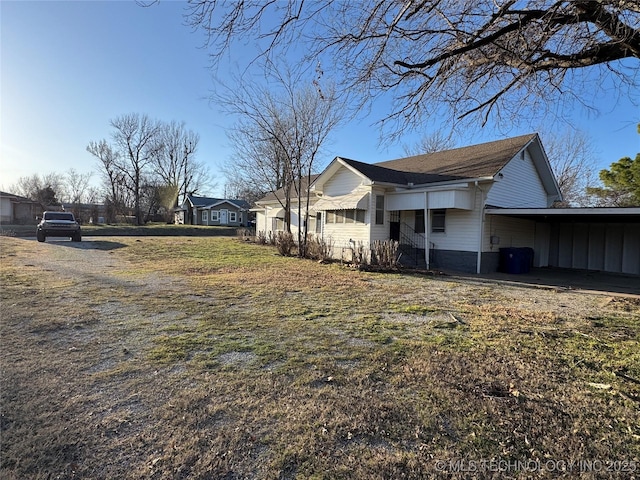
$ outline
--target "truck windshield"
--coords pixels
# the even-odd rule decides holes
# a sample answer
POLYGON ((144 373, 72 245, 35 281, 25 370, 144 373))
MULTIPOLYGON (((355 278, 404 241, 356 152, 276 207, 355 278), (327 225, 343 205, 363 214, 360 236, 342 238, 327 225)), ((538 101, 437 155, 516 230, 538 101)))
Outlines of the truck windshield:
POLYGON ((57 212, 46 212, 44 215, 44 219, 47 220, 61 220, 74 221, 74 217, 71 213, 57 212))

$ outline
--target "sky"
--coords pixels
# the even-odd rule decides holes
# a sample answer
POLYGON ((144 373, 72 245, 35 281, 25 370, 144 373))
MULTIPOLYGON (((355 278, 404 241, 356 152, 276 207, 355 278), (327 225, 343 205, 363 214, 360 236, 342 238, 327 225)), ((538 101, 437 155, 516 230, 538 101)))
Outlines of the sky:
MULTIPOLYGON (((144 8, 132 1, 24 1, 0 0, 0 190, 7 191, 22 177, 53 172, 63 174, 72 168, 81 173, 94 172, 94 183, 99 180, 97 160, 85 150, 89 142, 110 138, 110 120, 128 113, 146 114, 153 119, 184 122, 186 127, 201 135, 197 159, 204 164, 218 185, 202 194, 223 195, 224 181, 220 168, 230 160, 233 151, 225 132, 233 121, 210 101, 214 81, 207 50, 202 48, 204 36, 183 23, 184 2, 162 0, 159 4, 144 8)), ((640 111, 630 100, 613 95, 597 98, 598 115, 577 110, 570 115, 570 123, 590 137, 597 152, 597 168, 607 168, 613 162, 640 152, 640 136, 636 132, 640 111)), ((341 156, 371 163, 405 156, 404 145, 414 145, 425 132, 408 135, 395 143, 380 145, 377 121, 384 117, 390 103, 381 98, 367 115, 340 126, 326 150, 326 161, 341 156)), ((471 133, 459 146, 504 138, 503 133, 488 126, 471 133)), ((233 53, 238 62, 252 58, 250 51, 233 53)), ((216 74, 223 79, 233 66, 220 65, 216 74)), ((530 127, 508 132, 513 136, 536 131, 530 127)))

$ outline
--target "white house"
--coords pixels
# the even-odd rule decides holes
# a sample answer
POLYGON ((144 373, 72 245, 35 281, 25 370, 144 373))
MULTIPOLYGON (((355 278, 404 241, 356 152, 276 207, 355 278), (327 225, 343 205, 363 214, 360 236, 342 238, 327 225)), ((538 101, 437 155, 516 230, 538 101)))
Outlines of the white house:
MULTIPOLYGON (((588 268, 640 275, 640 208, 620 209, 556 209, 550 208, 562 196, 538 134, 522 136, 466 147, 372 164, 336 157, 322 173, 314 178, 309 189, 310 223, 308 230, 333 241, 335 257, 347 256, 355 244, 369 245, 376 240, 396 239, 401 245, 401 264, 480 273, 497 270, 506 248, 519 247, 533 253, 533 266, 557 266, 571 268, 588 268)), ((284 228, 284 212, 278 199, 283 197, 281 191, 257 201, 257 230, 274 231, 284 228)), ((297 205, 294 201, 291 223, 294 233, 298 227, 297 205)))

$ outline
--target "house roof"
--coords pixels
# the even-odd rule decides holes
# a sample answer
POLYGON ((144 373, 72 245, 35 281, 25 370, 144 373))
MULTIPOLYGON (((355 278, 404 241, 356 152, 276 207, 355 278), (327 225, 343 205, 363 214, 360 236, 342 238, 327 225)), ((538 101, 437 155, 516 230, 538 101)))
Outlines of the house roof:
POLYGON ((250 204, 244 200, 236 199, 226 199, 207 197, 202 197, 191 195, 187 195, 187 197, 193 207, 197 208, 200 207, 209 207, 217 205, 226 202, 230 203, 236 206, 241 209, 250 209, 250 204))
MULTIPOLYGON (((257 203, 265 203, 277 201, 283 201, 285 196, 284 193, 285 193, 284 188, 281 188, 276 191, 268 193, 267 195, 260 199, 257 203)), ((310 176, 310 182, 308 182, 306 177, 302 179, 302 189, 305 193, 307 190, 309 185, 313 183, 320 175, 319 174, 315 174, 310 176)), ((294 189, 293 184, 290 189, 292 198, 297 196, 294 189)))
MULTIPOLYGON (((402 186, 417 185, 495 177, 506 164, 528 147, 547 192, 560 198, 560 192, 537 134, 533 133, 526 135, 438 152, 408 157, 371 164, 345 158, 338 157, 319 175, 313 177, 311 188, 321 191, 324 183, 341 168, 345 166, 374 183, 383 183, 402 186)), ((281 188, 278 192, 267 195, 259 202, 268 202, 283 198, 283 191, 281 188)))
POLYGON ((515 155, 526 147, 530 142, 536 138, 538 134, 529 134, 507 139, 432 153, 376 163, 372 166, 404 172, 412 183, 430 183, 434 181, 452 180, 467 178, 492 177, 496 175, 515 155))
POLYGON ((8 198, 17 202, 32 203, 37 203, 39 202, 35 202, 28 198, 21 196, 5 192, 0 191, 0 197, 8 198))
MULTIPOLYGON (((341 158, 343 162, 360 172, 364 176, 375 182, 384 183, 392 183, 405 185, 410 183, 421 184, 459 179, 464 177, 422 172, 413 172, 406 170, 399 170, 383 166, 380 164, 369 164, 349 159, 341 158)), ((384 163, 392 163, 393 162, 382 162, 384 163)))

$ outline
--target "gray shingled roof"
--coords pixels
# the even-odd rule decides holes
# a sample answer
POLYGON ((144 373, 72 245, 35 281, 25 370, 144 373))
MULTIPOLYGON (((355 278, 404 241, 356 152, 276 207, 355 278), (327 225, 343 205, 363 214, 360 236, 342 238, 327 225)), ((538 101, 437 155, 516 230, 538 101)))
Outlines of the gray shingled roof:
MULTIPOLYGON (((437 176, 460 178, 473 178, 494 176, 509 161, 532 140, 536 137, 535 133, 506 139, 433 153, 403 158, 374 164, 375 166, 400 172, 416 174, 427 174, 437 176)), ((419 176, 411 177, 416 179, 408 181, 415 183, 423 183, 419 176)), ((366 175, 364 171, 360 171, 366 175)))
MULTIPOLYGON (((437 182, 459 180, 495 176, 513 157, 533 140, 537 134, 529 134, 517 137, 427 154, 370 164, 340 157, 342 161, 358 171, 371 180, 377 182, 404 185, 411 183, 418 185, 437 182)), ((260 202, 277 200, 276 195, 282 199, 284 190, 280 188, 277 192, 266 195, 260 202)), ((312 182, 320 175, 313 175, 312 182)), ((302 189, 306 191, 306 181, 302 189)))
POLYGON ((241 208, 245 209, 249 209, 250 207, 249 203, 244 200, 234 199, 227 199, 207 197, 201 197, 192 195, 188 195, 191 202, 195 207, 204 207, 220 202, 226 201, 231 202, 241 208))
POLYGON ((371 180, 375 182, 380 182, 406 185, 410 183, 418 184, 422 184, 443 181, 460 179, 461 177, 457 176, 428 173, 417 173, 384 167, 379 164, 368 164, 349 159, 340 158, 346 163, 357 170, 371 180))
MULTIPOLYGON (((284 201, 284 188, 280 188, 275 192, 271 192, 259 200, 259 202, 264 202, 275 201, 279 199, 284 201)), ((306 177, 302 179, 302 189, 303 193, 307 191, 308 184, 306 177)), ((297 198, 297 193, 296 195, 295 190, 292 186, 291 191, 291 198, 297 198)), ((319 175, 318 174, 313 174, 315 175, 311 175, 311 182, 312 184, 319 175)))

